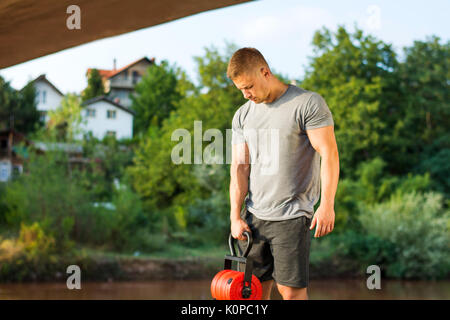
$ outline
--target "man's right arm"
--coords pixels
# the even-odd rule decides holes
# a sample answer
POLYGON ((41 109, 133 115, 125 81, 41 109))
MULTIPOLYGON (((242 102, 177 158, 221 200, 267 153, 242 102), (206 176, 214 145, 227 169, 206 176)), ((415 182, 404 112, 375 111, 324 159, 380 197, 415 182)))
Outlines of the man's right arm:
POLYGON ((230 173, 231 177, 230 182, 230 205, 231 209, 230 213, 231 231, 233 238, 240 240, 244 240, 247 238, 241 234, 245 231, 250 231, 250 229, 245 221, 240 217, 241 208, 248 191, 248 180, 250 172, 249 150, 248 149, 247 143, 232 144, 232 161, 230 169, 230 173))

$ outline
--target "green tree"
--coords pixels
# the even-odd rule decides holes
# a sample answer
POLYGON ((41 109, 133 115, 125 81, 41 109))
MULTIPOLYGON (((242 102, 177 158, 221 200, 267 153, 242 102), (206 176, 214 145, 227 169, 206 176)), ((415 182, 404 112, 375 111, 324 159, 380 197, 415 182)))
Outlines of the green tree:
POLYGON ((12 122, 15 129, 20 132, 26 134, 32 132, 41 126, 39 119, 39 113, 36 108, 35 95, 35 89, 31 82, 20 90, 16 90, 10 86, 9 82, 6 82, 0 75, 0 128, 10 128, 11 122, 12 122))
POLYGON ((407 134, 412 147, 419 148, 417 154, 424 149, 425 145, 431 144, 438 138, 449 134, 450 122, 450 40, 445 43, 441 43, 439 37, 433 36, 424 41, 415 41, 411 47, 404 48, 405 60, 400 66, 400 71, 401 87, 404 95, 407 113, 405 113, 405 134, 407 134))
POLYGON ((83 90, 81 95, 82 99, 82 102, 86 101, 95 97, 100 96, 105 94, 105 89, 103 83, 102 77, 100 75, 99 71, 96 69, 92 69, 90 73, 87 76, 87 83, 88 81, 87 87, 83 90))
POLYGON ((80 99, 77 95, 69 93, 63 99, 60 106, 55 110, 50 110, 48 114, 50 119, 48 125, 49 131, 56 131, 59 137, 63 141, 72 141, 76 139, 80 135, 84 133, 81 125, 83 121, 81 114, 82 107, 81 104, 80 99))
POLYGON ((163 120, 168 117, 171 111, 175 109, 175 104, 183 97, 183 91, 180 87, 180 82, 186 77, 180 69, 169 65, 167 61, 163 60, 159 65, 153 65, 147 69, 147 73, 143 77, 141 81, 136 85, 135 89, 136 95, 131 95, 132 103, 132 109, 137 113, 133 123, 133 132, 138 135, 146 132, 149 126, 161 126, 163 120))
POLYGON ((361 30, 356 29, 354 33, 350 33, 343 27, 339 27, 335 34, 326 29, 316 32, 313 40, 314 54, 302 85, 303 88, 320 93, 326 100, 334 116, 336 138, 340 152, 342 177, 354 176, 354 170, 360 162, 391 152, 396 148, 396 140, 399 135, 396 128, 399 117, 396 113, 396 101, 394 91, 392 87, 395 82, 395 71, 398 64, 391 46, 368 35, 364 35, 361 30))
POLYGON ((413 45, 404 49, 405 60, 399 67, 400 88, 404 103, 402 120, 403 128, 403 143, 408 153, 410 160, 418 172, 429 172, 435 183, 435 189, 450 196, 450 164, 449 160, 450 152, 450 92, 449 88, 450 70, 450 42, 442 43, 438 37, 433 36, 424 41, 415 41, 413 45))

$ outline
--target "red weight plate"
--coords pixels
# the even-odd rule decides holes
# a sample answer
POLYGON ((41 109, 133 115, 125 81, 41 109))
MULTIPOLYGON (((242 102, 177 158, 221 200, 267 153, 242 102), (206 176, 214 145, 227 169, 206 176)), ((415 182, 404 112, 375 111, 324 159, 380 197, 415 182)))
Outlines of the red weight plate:
POLYGON ((233 281, 229 284, 227 284, 227 291, 226 289, 227 294, 226 299, 229 300, 260 300, 262 297, 262 286, 259 280, 256 276, 252 275, 251 290, 251 294, 249 298, 243 298, 242 294, 242 290, 244 285, 243 281, 244 281, 244 272, 240 272, 233 277, 233 281))
POLYGON ((222 274, 229 270, 223 270, 219 272, 218 272, 213 279, 211 283, 211 292, 212 298, 218 299, 217 298, 217 283, 219 280, 222 274))
POLYGON ((229 300, 228 297, 229 284, 227 283, 233 283, 234 278, 239 275, 240 272, 232 270, 227 270, 229 271, 221 275, 220 283, 216 284, 219 286, 218 291, 218 293, 220 297, 221 298, 217 300, 229 300))

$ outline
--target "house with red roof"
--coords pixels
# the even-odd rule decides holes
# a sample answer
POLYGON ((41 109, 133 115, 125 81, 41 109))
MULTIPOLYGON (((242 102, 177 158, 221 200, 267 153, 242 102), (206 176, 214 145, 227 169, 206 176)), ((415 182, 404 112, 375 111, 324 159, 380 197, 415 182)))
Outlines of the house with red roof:
MULTIPOLYGON (((106 135, 114 136, 118 139, 127 138, 132 138, 133 121, 135 113, 131 108, 132 102, 130 95, 134 94, 135 85, 139 82, 146 72, 149 67, 155 63, 155 58, 150 59, 145 56, 118 69, 116 67, 116 62, 114 58, 114 65, 112 70, 101 69, 97 69, 102 79, 106 94, 83 102, 82 121, 81 129, 86 133, 90 132, 96 137, 101 139, 106 135)), ((49 122, 48 111, 57 109, 61 104, 64 94, 52 83, 47 78, 44 73, 32 81, 36 91, 36 104, 41 116, 41 120, 45 123, 49 122)), ((93 68, 87 69, 87 77, 92 72, 93 68)), ((76 138, 81 139, 84 137, 80 133, 76 138)))
MULTIPOLYGON (((116 62, 114 58, 114 66, 112 70, 98 69, 99 73, 102 78, 105 92, 109 99, 126 107, 130 107, 132 103, 129 95, 134 93, 134 88, 148 70, 146 69, 155 63, 155 58, 150 59, 146 57, 144 57, 116 70, 116 62)), ((90 68, 87 71, 88 78, 90 73, 94 69, 90 68)))

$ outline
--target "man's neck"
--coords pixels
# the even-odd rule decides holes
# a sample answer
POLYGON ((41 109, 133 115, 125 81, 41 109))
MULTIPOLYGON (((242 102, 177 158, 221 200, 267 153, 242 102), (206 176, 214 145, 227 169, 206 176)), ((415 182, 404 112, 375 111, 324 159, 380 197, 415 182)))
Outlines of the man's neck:
POLYGON ((289 86, 286 84, 282 82, 277 80, 277 82, 278 82, 273 91, 270 95, 269 101, 265 102, 267 103, 271 103, 275 101, 285 93, 289 86), (272 96, 273 94, 273 98, 272 96))

